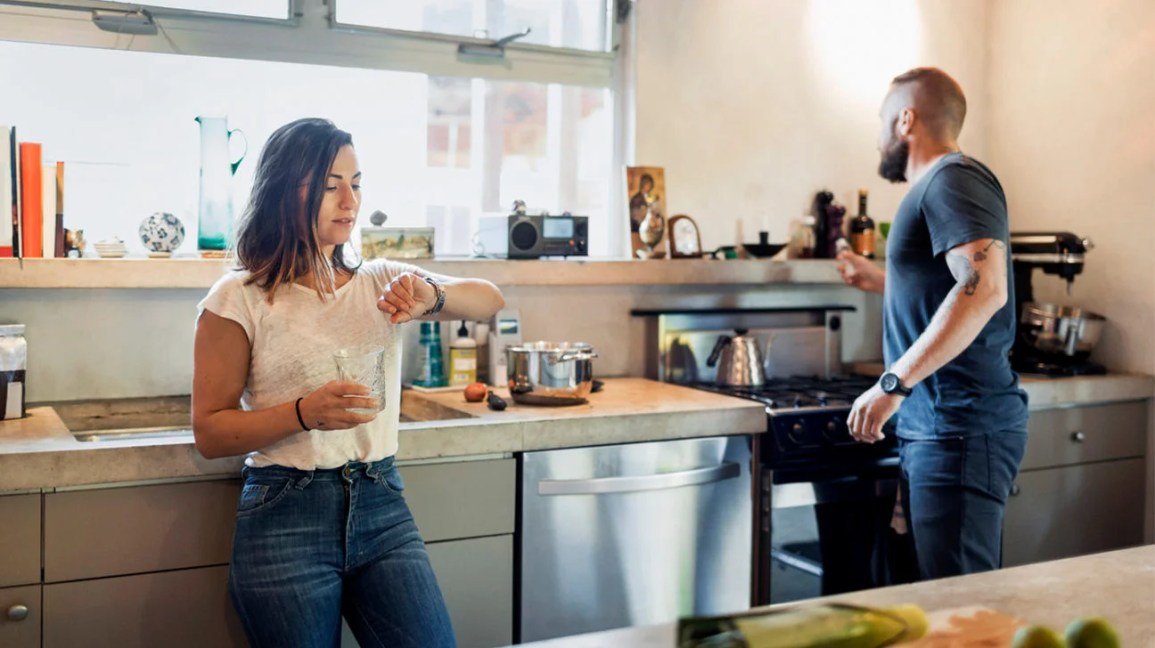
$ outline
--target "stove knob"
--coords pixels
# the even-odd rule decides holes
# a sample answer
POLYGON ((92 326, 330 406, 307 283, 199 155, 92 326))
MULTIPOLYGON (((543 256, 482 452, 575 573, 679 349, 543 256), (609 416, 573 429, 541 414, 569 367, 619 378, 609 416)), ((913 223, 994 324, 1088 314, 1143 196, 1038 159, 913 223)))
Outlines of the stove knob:
POLYGON ((790 440, 797 444, 802 444, 805 432, 805 428, 801 422, 795 422, 793 425, 787 435, 790 440))
POLYGON ((824 433, 827 439, 835 442, 844 441, 844 435, 836 419, 832 419, 826 423, 824 433))

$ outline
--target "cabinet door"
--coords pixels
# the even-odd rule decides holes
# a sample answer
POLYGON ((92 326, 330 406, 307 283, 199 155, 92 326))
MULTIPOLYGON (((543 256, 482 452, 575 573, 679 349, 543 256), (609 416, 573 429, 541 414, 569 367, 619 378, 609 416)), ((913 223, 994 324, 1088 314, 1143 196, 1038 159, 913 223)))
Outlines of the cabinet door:
POLYGON ((0 497, 0 587, 17 585, 38 584, 40 580, 41 557, 40 553, 41 535, 41 495, 31 494, 6 496, 0 497))
POLYGON ((0 646, 7 648, 40 648, 41 608, 41 588, 38 584, 29 586, 0 589, 0 646))
POLYGON ((1143 543, 1145 466, 1143 459, 1129 459, 1023 472, 1015 484, 1005 512, 1003 548, 1005 566, 1013 566, 1135 546, 1143 543))
POLYGON ((52 493, 45 496, 44 523, 44 582, 56 582, 185 568, 227 564, 230 558, 236 506, 240 490, 240 480, 220 480, 52 493))
POLYGON ((228 567, 214 567, 44 585, 43 648, 72 648, 78 646, 89 648, 148 648, 158 646, 169 648, 187 648, 248 646, 227 592, 228 567))
POLYGON ((513 533, 515 524, 516 486, 516 461, 508 459, 399 466, 399 471, 405 483, 405 498, 423 538, 427 543, 453 539, 481 537, 513 533))
POLYGON ((458 643, 461 648, 481 648, 512 644, 513 614, 513 535, 490 537, 429 544, 427 550, 450 614, 458 643))
POLYGON ((1146 441, 1148 422, 1148 405, 1146 401, 1105 405, 1054 409, 1030 412, 1028 446, 1020 469, 1025 470, 1143 456, 1146 451, 1146 441))

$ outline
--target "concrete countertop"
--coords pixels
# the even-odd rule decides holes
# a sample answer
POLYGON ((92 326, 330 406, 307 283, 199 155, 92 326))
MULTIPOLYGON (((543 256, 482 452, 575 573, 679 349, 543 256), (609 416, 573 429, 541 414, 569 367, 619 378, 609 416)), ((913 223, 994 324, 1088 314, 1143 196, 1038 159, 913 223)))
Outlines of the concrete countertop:
MULTIPOLYGON (((460 390, 427 392, 409 395, 461 414, 459 419, 400 423, 399 461, 469 456, 668 439, 764 432, 766 427, 764 407, 754 402, 640 378, 606 379, 603 391, 590 395, 588 404, 568 407, 537 407, 514 404, 506 390, 494 390, 510 404, 504 412, 491 411, 482 403, 466 403, 460 390)), ((242 457, 206 460, 195 450, 191 433, 163 438, 79 442, 51 407, 32 408, 25 420, 0 422, 0 492, 219 475, 239 475, 242 457)))
MULTIPOLYGON (((1118 629, 1123 646, 1145 647, 1155 645, 1155 545, 916 584, 870 590, 827 599, 815 599, 807 603, 833 600, 867 606, 883 607, 913 602, 929 612, 971 606, 981 606, 1016 617, 1028 623, 1049 625, 1061 632, 1071 621, 1084 616, 1103 616, 1118 629)), ((521 645, 527 648, 667 648, 676 645, 676 624, 658 625, 601 632, 521 645)))
MULTIPOLYGON (((524 406, 513 403, 506 390, 495 390, 510 403, 504 412, 489 411, 483 403, 466 403, 459 390, 412 393, 430 404, 462 414, 457 419, 401 423, 398 458, 402 461, 512 453, 536 450, 719 435, 760 433, 765 430, 764 408, 758 403, 639 378, 606 379, 604 391, 591 395, 587 405, 555 408, 524 406)), ((33 408, 26 419, 0 422, 0 492, 223 475, 239 475, 242 457, 208 460, 196 452, 191 435, 80 443, 52 408, 33 408)), ((1145 399, 1155 396, 1155 377, 1138 375, 1110 375, 1059 379, 1025 379, 1023 383, 1030 395, 1032 409, 1145 399)))
MULTIPOLYGON (((1026 374, 1020 375, 1020 385, 1027 393, 1031 410, 1086 404, 1148 399, 1155 397, 1155 377, 1141 374, 1111 373, 1106 375, 1057 378, 1026 374)), ((880 376, 885 370, 881 363, 857 363, 852 366, 853 373, 869 376, 880 376)))

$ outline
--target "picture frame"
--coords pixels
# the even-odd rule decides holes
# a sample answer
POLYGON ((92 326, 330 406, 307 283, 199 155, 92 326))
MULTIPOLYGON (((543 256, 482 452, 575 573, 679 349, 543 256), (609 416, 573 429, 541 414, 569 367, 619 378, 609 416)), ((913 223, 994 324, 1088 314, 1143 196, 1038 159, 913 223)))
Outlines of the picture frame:
POLYGON ((670 258, 699 258, 703 256, 700 232, 696 222, 688 215, 680 214, 671 217, 668 222, 667 242, 670 258))
POLYGON ((424 259, 433 258, 435 228, 429 227, 362 227, 361 232, 361 256, 365 259, 385 258, 392 259, 424 259))
POLYGON ((666 219, 666 187, 664 177, 664 168, 651 166, 627 166, 626 171, 626 178, 631 248, 632 258, 662 258, 666 256, 665 241, 667 228, 666 219))

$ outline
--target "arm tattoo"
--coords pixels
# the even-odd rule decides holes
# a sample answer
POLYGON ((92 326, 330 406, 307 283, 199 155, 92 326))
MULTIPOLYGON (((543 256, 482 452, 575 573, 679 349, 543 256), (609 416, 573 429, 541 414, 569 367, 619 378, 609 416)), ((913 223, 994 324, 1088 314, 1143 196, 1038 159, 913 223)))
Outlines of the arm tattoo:
MULTIPOLYGON (((973 296, 976 292, 981 280, 981 274, 974 266, 970 259, 961 254, 947 254, 947 262, 949 267, 956 280, 963 285, 964 293, 969 296, 973 296)), ((982 252, 978 252, 976 257, 982 252)))
POLYGON ((1000 240, 994 239, 982 250, 975 252, 974 259, 977 262, 982 262, 986 260, 988 256, 986 253, 993 247, 997 246, 1002 249, 1005 249, 1005 245, 1000 240))

